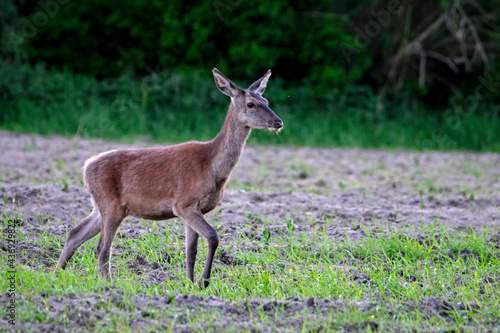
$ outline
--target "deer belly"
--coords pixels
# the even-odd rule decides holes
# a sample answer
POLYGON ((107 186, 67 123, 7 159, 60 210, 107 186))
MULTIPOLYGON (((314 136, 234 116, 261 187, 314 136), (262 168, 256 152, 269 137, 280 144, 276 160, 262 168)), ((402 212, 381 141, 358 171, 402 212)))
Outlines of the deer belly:
POLYGON ((172 218, 177 216, 173 212, 172 206, 174 201, 170 200, 142 200, 140 201, 130 201, 125 205, 126 207, 127 214, 132 216, 146 219, 157 220, 163 220, 172 218))

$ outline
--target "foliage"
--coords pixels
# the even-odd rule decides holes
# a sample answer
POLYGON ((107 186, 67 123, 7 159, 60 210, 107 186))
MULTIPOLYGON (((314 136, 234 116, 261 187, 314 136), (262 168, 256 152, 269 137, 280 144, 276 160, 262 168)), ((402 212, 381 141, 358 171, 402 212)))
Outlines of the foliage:
MULTIPOLYGON (((180 142, 190 140, 208 140, 214 137, 220 129, 230 100, 214 87, 213 80, 196 71, 188 73, 174 71, 154 73, 139 80, 127 75, 100 81, 90 77, 47 69, 40 65, 33 67, 24 65, 19 67, 0 67, 0 128, 17 131, 47 134, 80 135, 87 137, 102 137, 110 139, 134 139, 138 136, 147 136, 154 140, 166 142, 180 142)), ((369 86, 352 85, 335 89, 322 97, 313 95, 307 87, 291 88, 285 86, 280 78, 273 78, 265 94, 270 101, 272 109, 284 120, 285 128, 278 137, 257 129, 250 137, 250 142, 312 146, 405 147, 413 149, 461 149, 485 151, 500 151, 500 106, 488 100, 478 100, 475 108, 466 107, 471 96, 457 94, 451 101, 451 106, 440 116, 436 116, 409 94, 400 94, 400 98, 389 98, 384 101, 382 110, 378 115, 374 110, 378 97, 369 86)), ((254 76, 246 84, 253 82, 254 76)))
POLYGON ((499 49, 498 25, 499 5, 492 2, 450 0, 417 4, 409 0, 358 0, 347 4, 339 1, 318 1, 313 4, 302 1, 258 1, 200 0, 188 3, 177 0, 167 2, 158 0, 146 2, 141 0, 109 1, 35 1, 15 2, 18 9, 17 20, 10 0, 1 4, 0 11, 5 18, 10 45, 25 44, 27 53, 32 62, 42 61, 52 66, 98 77, 115 77, 127 72, 144 75, 161 68, 189 71, 217 67, 226 72, 229 68, 236 78, 273 68, 281 77, 295 85, 307 83, 322 94, 344 84, 365 82, 377 88, 388 87, 398 92, 403 86, 423 95, 451 94, 449 86, 469 89, 467 72, 477 76, 486 69, 498 75, 499 49))
POLYGON ((226 70, 230 67, 235 76, 240 77, 273 68, 284 78, 300 83, 304 78, 313 83, 330 86, 358 81, 370 60, 361 53, 356 67, 348 71, 340 48, 341 44, 353 47, 354 37, 344 32, 348 22, 341 19, 315 16, 315 12, 339 9, 327 1, 318 2, 312 9, 306 2, 286 3, 282 2, 202 1, 191 2, 175 1, 142 1, 138 0, 110 1, 89 0, 84 2, 72 1, 55 7, 51 16, 49 12, 45 21, 40 19, 46 11, 40 4, 31 9, 31 14, 24 22, 20 33, 27 38, 29 59, 46 62, 61 69, 67 69, 100 77, 118 76, 125 71, 142 74, 150 72, 158 66, 186 70, 216 67, 226 70))
POLYGON ((157 140, 176 142, 192 139, 206 140, 214 136, 222 123, 227 102, 213 87, 209 69, 216 66, 232 78, 251 81, 271 67, 273 71, 273 83, 266 93, 287 127, 278 139, 258 131, 251 137, 253 141, 323 146, 404 147, 423 149, 460 149, 499 150, 498 108, 500 104, 498 35, 495 31, 500 7, 492 3, 449 0, 416 5, 408 0, 359 0, 348 3, 322 0, 312 4, 301 1, 248 2, 223 0, 190 2, 153 0, 97 1, 10 1, 0 3, 0 79, 0 127, 13 130, 120 138, 148 135, 157 140), (458 74, 450 70, 454 66, 460 70, 458 74))
POLYGON ((0 6, 0 59, 7 59, 13 62, 19 62, 24 59, 25 61, 24 40, 18 33, 21 26, 21 21, 19 17, 15 5, 10 1, 1 1, 0 6))

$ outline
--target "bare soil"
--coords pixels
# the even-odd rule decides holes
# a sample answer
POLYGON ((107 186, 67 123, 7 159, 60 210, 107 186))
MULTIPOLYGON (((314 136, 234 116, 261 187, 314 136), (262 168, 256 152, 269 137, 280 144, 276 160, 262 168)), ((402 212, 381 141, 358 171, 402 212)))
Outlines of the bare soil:
MULTIPOLYGON (((382 225, 388 230, 396 231, 413 226, 440 223, 452 230, 481 229, 486 227, 498 232, 500 227, 500 154, 459 152, 417 152, 349 149, 322 149, 287 147, 258 147, 248 146, 230 180, 224 199, 216 211, 207 216, 208 221, 219 219, 223 226, 219 231, 223 242, 229 242, 242 232, 259 238, 250 224, 259 224, 266 219, 270 231, 285 229, 283 218, 291 218, 295 223, 297 232, 309 232, 313 225, 324 224, 327 233, 355 241, 364 237, 367 230, 382 225)), ((21 257, 22 262, 30 262, 34 257, 48 269, 53 266, 60 250, 43 251, 34 244, 40 233, 45 231, 63 239, 74 223, 87 215, 91 208, 89 196, 83 186, 81 168, 87 158, 100 152, 112 149, 159 146, 149 142, 139 142, 128 144, 78 138, 48 137, 0 131, 0 199, 3 198, 3 213, 12 214, 21 208, 25 220, 20 228, 34 241, 22 245, 26 255, 21 257)), ((378 306, 390 306, 375 300, 356 302, 291 298, 284 301, 250 299, 245 302, 229 302, 213 295, 205 299, 192 295, 154 297, 138 294, 135 298, 136 305, 144 310, 140 313, 129 313, 125 309, 123 314, 132 318, 135 329, 166 324, 152 318, 148 309, 172 306, 198 311, 217 310, 223 317, 218 326, 267 332, 269 328, 250 321, 249 313, 257 309, 271 313, 277 308, 285 309, 282 326, 287 327, 301 324, 305 317, 315 318, 318 322, 330 312, 352 306, 367 312, 378 306)), ((83 306, 78 316, 67 318, 73 327, 84 329, 91 317, 99 319, 106 316, 99 303, 110 300, 118 302, 122 299, 119 291, 111 289, 100 295, 91 294, 83 299, 71 294, 69 299, 62 299, 48 295, 47 299, 56 318, 67 306, 83 306)), ((430 297, 419 301, 419 310, 430 315, 446 316, 448 308, 464 306, 443 299, 430 297)), ((155 283, 165 281, 170 275, 155 264, 140 259, 131 264, 147 273, 145 278, 155 283)), ((123 237, 137 238, 147 231, 144 225, 131 218, 132 223, 121 226, 123 237)), ((21 330, 54 332, 62 330, 57 324, 31 326, 27 323, 21 323, 21 330)), ((180 331, 205 330, 203 323, 194 324, 181 321, 174 329, 180 331)), ((221 265, 231 265, 234 258, 219 250, 218 258, 221 265)), ((47 301, 35 296, 42 307, 47 301)), ((376 323, 367 322, 366 326, 376 329, 376 323)), ((3 307, 5 297, 1 296, 0 301, 3 307)))

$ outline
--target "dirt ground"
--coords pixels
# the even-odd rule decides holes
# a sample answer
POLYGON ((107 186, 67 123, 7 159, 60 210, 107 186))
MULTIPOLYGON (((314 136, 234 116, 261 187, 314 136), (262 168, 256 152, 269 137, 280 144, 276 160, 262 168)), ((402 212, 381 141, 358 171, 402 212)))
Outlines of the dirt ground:
MULTIPOLYGON (((326 231, 355 241, 365 234, 361 224, 370 228, 380 225, 396 231, 405 227, 439 222, 452 230, 480 230, 485 227, 500 232, 500 154, 457 152, 416 152, 350 149, 322 149, 287 147, 247 147, 229 182, 224 199, 217 210, 218 218, 225 224, 221 239, 229 239, 242 230, 251 215, 265 218, 274 228, 283 228, 283 218, 292 218, 299 232, 308 232, 313 224, 331 221, 326 231)), ((97 153, 112 149, 158 146, 147 141, 127 144, 97 140, 29 135, 0 131, 0 196, 3 200, 3 211, 8 214, 21 208, 26 221, 22 228, 34 235, 42 229, 63 238, 76 221, 87 215, 91 209, 89 197, 82 185, 81 168, 86 159, 97 153), (49 228, 41 226, 48 218, 55 222, 49 228)), ((368 310, 379 304, 369 301, 352 304, 322 300, 292 298, 282 302, 263 300, 250 300, 245 303, 232 303, 214 296, 204 299, 189 294, 175 297, 176 306, 197 309, 217 308, 237 317, 241 329, 266 331, 266 327, 256 327, 248 320, 248 313, 252 307, 271 312, 277 307, 285 307, 287 312, 299 314, 287 317, 290 322, 304 315, 303 309, 310 309, 310 315, 320 317, 332 309, 341 309, 351 305, 368 310)), ((67 306, 67 302, 88 305, 78 318, 69 318, 74 325, 82 326, 91 315, 104 316, 97 309, 101 296, 91 294, 85 299, 74 297, 64 303, 56 298, 50 299, 50 306, 57 311, 67 306)), ((446 300, 430 298, 422 300, 421 308, 430 313, 438 313, 451 306, 446 300)), ((151 299, 139 294, 135 301, 145 310, 152 301, 163 307, 173 302, 169 297, 151 299)), ((134 224, 134 228, 122 226, 123 233, 129 237, 138 237, 147 230, 140 224, 134 224)), ((131 314, 138 329, 147 325, 150 320, 144 313, 131 314)), ((37 327, 37 331, 59 331, 53 324, 37 327)), ((55 252, 45 254, 48 266, 59 255, 55 252)), ((120 298, 112 289, 107 295, 118 302, 120 298)), ((178 331, 190 331, 193 327, 176 326, 178 331)), ((26 244, 30 251, 36 254, 37 248, 26 244)), ((165 275, 150 278, 166 279, 165 275)), ((207 220, 214 219, 211 212, 207 220)))

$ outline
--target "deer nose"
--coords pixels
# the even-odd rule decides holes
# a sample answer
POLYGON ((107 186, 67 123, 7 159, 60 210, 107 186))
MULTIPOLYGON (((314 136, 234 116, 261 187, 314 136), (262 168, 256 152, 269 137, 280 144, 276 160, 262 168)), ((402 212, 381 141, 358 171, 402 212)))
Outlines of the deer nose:
POLYGON ((279 128, 283 127, 283 123, 281 119, 276 119, 275 122, 276 127, 279 128))

